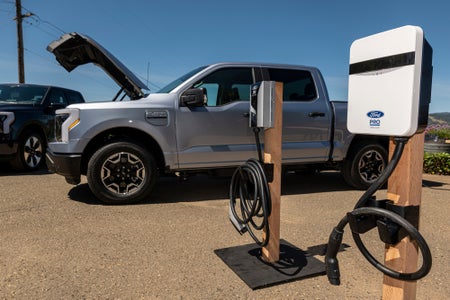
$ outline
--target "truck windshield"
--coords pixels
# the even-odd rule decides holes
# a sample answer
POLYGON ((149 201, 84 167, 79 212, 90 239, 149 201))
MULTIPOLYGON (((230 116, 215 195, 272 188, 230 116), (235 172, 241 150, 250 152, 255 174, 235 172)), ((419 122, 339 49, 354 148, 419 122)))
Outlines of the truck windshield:
POLYGON ((7 102, 12 104, 16 103, 27 104, 39 104, 47 93, 48 87, 33 86, 19 85, 10 85, 0 84, 0 102, 7 102))
POLYGON ((202 66, 202 67, 197 68, 178 78, 167 85, 158 91, 157 93, 169 93, 179 85, 191 77, 195 74, 206 68, 206 66, 202 66))

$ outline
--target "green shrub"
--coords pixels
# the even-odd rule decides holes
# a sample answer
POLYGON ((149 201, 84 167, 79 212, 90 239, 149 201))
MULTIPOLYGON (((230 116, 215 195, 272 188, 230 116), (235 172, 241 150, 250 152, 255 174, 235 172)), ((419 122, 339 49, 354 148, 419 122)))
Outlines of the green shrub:
POLYGON ((442 152, 444 153, 425 153, 424 155, 424 159, 423 170, 425 173, 439 175, 450 175, 450 153, 442 152))
POLYGON ((436 141, 441 140, 439 141, 444 141, 450 139, 450 125, 445 124, 447 125, 432 125, 428 126, 425 130, 425 134, 428 138, 429 139, 436 139, 436 141))

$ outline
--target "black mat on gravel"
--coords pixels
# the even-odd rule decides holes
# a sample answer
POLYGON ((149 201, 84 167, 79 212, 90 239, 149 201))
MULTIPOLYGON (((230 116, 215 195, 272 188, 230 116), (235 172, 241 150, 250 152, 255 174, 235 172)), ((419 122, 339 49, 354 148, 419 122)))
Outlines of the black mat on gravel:
POLYGON ((278 262, 274 263, 268 263, 262 260, 261 255, 261 248, 255 244, 251 244, 214 250, 214 252, 253 290, 293 281, 325 274, 325 264, 308 253, 292 245, 284 240, 280 240, 280 258, 278 262))

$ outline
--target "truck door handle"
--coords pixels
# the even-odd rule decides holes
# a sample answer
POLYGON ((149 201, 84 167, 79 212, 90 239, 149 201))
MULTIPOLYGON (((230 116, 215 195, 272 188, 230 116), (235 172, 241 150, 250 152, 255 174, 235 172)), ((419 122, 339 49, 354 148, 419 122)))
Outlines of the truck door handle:
POLYGON ((319 117, 324 117, 325 115, 325 113, 321 112, 310 112, 309 115, 309 117, 314 117, 312 118, 319 117))

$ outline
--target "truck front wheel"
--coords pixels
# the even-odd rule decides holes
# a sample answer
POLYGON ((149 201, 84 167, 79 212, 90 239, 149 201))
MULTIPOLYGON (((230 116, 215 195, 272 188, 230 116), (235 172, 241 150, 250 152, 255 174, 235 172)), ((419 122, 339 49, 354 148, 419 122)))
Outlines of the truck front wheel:
POLYGON ((19 139, 18 146, 18 151, 13 160, 9 163, 13 168, 17 170, 34 171, 40 168, 43 164, 45 157, 45 148, 46 150, 45 138, 38 132, 32 129, 29 129, 22 133, 19 139))
POLYGON ((358 189, 366 189, 381 175, 387 164, 388 158, 387 150, 381 145, 376 143, 374 144, 358 144, 350 151, 348 157, 344 160, 342 168, 342 174, 345 181, 351 186, 358 189))
POLYGON ((147 200, 156 183, 157 175, 157 169, 155 161, 153 157, 145 148, 130 142, 116 142, 106 145, 95 152, 88 163, 87 178, 90 189, 99 200, 108 204, 123 204, 140 202, 147 200))

